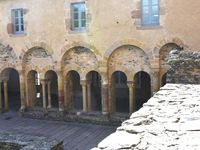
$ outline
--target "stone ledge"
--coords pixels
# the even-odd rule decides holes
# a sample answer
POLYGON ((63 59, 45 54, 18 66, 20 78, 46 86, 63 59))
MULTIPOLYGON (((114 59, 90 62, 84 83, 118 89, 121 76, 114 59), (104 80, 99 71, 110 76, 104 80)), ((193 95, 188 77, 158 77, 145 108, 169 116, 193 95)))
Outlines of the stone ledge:
POLYGON ((70 113, 60 112, 57 110, 50 110, 44 111, 43 108, 39 108, 35 109, 30 109, 24 112, 20 112, 23 117, 35 119, 50 120, 60 121, 73 122, 85 123, 101 125, 116 126, 118 126, 125 120, 129 117, 129 114, 122 114, 118 113, 110 115, 109 114, 103 115, 99 112, 100 113, 93 112, 95 113, 87 113, 81 112, 77 114, 78 113, 70 113))

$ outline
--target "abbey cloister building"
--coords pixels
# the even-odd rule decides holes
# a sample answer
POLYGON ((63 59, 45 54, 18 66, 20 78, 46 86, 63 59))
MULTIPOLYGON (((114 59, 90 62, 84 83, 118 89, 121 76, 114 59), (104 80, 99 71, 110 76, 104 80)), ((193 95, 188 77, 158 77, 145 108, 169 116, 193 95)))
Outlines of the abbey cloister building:
POLYGON ((179 50, 200 50, 200 28, 199 24, 200 14, 199 10, 200 2, 192 3, 192 0, 0 0, 0 80, 1 84, 0 88, 0 110, 3 112, 11 110, 27 110, 33 108, 41 108, 45 110, 54 109, 58 111, 75 112, 102 112, 103 114, 119 112, 130 113, 140 108, 160 87, 166 83, 166 73, 168 69, 167 60, 170 51, 174 49, 179 50))

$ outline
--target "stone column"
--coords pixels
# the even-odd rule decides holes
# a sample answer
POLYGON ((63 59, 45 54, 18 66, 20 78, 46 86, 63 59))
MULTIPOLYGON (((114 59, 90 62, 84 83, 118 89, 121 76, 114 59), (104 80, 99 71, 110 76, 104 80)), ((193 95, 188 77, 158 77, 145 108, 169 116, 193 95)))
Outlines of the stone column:
POLYGON ((135 91, 135 86, 133 81, 128 81, 127 84, 129 88, 129 112, 132 113, 136 110, 136 106, 135 91))
POLYGON ((47 108, 46 99, 46 82, 43 78, 43 80, 41 80, 42 89, 43 101, 43 108, 46 109, 47 108))
POLYGON ((87 100, 88 106, 87 104, 88 108, 88 111, 91 111, 91 81, 87 81, 87 100))
POLYGON ((24 75, 21 71, 19 75, 20 81, 20 91, 21 105, 20 111, 24 111, 26 107, 25 96, 25 84, 24 75))
POLYGON ((83 110, 84 112, 88 112, 88 108, 87 95, 86 82, 86 80, 82 80, 81 82, 82 88, 83 102, 83 110))
POLYGON ((4 96, 5 106, 5 110, 6 112, 9 111, 9 107, 8 98, 8 80, 5 80, 3 81, 4 85, 4 96))
POLYGON ((67 112, 68 110, 68 103, 67 90, 67 83, 68 83, 65 79, 64 84, 64 108, 67 112))
POLYGON ((0 114, 3 110, 2 109, 2 93, 1 90, 2 92, 1 85, 2 81, 0 79, 0 114))
POLYGON ((64 89, 63 77, 62 72, 58 72, 58 91, 59 105, 59 111, 63 111, 64 109, 64 91, 63 87, 64 89))
POLYGON ((151 79, 151 96, 153 96, 153 94, 157 92, 158 90, 159 92, 159 89, 161 86, 160 76, 159 69, 154 69, 153 76, 151 79))
POLYGON ((102 103, 102 113, 104 114, 108 114, 109 110, 107 109, 109 108, 108 101, 108 84, 107 83, 103 83, 101 87, 101 91, 102 103))
POLYGON ((51 81, 49 81, 51 80, 47 81, 48 95, 48 104, 47 108, 50 109, 52 107, 51 102, 51 81))

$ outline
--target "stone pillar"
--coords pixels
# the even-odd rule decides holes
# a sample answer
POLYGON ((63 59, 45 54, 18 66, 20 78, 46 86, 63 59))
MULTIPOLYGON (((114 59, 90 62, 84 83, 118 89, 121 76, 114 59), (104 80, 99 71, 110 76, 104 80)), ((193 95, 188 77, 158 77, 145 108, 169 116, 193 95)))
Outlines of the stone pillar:
POLYGON ((105 84, 103 83, 101 87, 101 91, 102 103, 102 113, 104 114, 108 114, 109 110, 108 107, 109 109, 108 100, 108 85, 106 82, 105 84))
POLYGON ((63 76, 61 72, 58 72, 58 92, 59 106, 59 111, 63 111, 64 109, 64 88, 63 90, 64 85, 63 80, 63 76))
POLYGON ((159 69, 154 69, 153 76, 152 78, 151 76, 151 96, 153 96, 153 94, 157 92, 158 90, 159 92, 159 88, 161 87, 161 83, 160 79, 161 81, 160 76, 159 69))
POLYGON ((48 95, 48 104, 47 108, 50 109, 52 107, 51 102, 51 81, 49 81, 51 80, 47 81, 48 95))
POLYGON ((6 112, 9 111, 9 107, 8 98, 8 80, 5 80, 3 81, 4 85, 4 96, 5 106, 5 110, 6 112))
POLYGON ((0 113, 3 111, 2 106, 2 93, 1 90, 2 92, 1 85, 2 81, 0 79, 0 113))
POLYGON ((135 90, 135 86, 133 81, 128 81, 127 84, 129 88, 129 113, 133 113, 136 109, 136 105, 135 90))
POLYGON ((88 108, 87 95, 86 82, 86 80, 82 80, 81 82, 82 88, 83 102, 83 110, 84 112, 88 112, 88 108))
POLYGON ((41 80, 42 89, 43 101, 43 108, 46 109, 47 108, 46 99, 46 82, 43 78, 43 80, 41 80))
POLYGON ((88 111, 91 111, 91 81, 87 81, 87 100, 88 106, 87 104, 88 108, 88 111))
POLYGON ((67 90, 67 85, 68 83, 65 79, 64 84, 64 107, 67 112, 68 110, 68 103, 67 90))
POLYGON ((25 84, 24 75, 21 71, 19 75, 20 81, 20 92, 21 106, 20 111, 24 111, 26 107, 25 96, 25 84))

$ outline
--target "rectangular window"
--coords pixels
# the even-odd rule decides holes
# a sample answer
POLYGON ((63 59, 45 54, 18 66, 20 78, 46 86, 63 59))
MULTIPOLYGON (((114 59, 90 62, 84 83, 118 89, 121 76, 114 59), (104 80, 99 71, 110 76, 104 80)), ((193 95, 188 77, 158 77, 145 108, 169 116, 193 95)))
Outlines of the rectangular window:
POLYGON ((142 25, 159 25, 159 20, 160 16, 159 11, 159 0, 142 0, 142 25))
POLYGON ((12 21, 14 29, 14 33, 16 34, 20 34, 24 33, 24 16, 23 9, 13 9, 12 12, 12 20, 14 21, 12 21))
POLYGON ((75 30, 80 31, 85 30, 86 26, 86 14, 85 3, 81 2, 83 3, 73 3, 71 7, 72 11, 71 14, 72 12, 72 30, 75 30))

